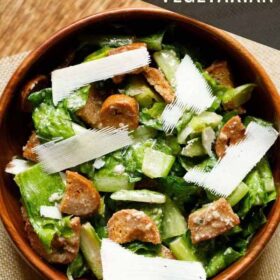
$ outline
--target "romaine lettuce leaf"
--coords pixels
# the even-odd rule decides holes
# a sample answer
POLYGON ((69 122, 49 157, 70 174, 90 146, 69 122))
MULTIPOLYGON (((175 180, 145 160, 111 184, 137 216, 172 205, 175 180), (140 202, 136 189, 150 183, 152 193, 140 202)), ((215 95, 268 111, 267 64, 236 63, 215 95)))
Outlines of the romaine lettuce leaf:
POLYGON ((32 115, 33 120, 36 131, 39 136, 46 140, 63 139, 69 138, 75 134, 72 125, 71 119, 69 114, 61 105, 56 108, 52 105, 44 103, 41 103, 34 111, 32 115))
POLYGON ((72 235, 72 231, 70 227, 70 216, 65 217, 60 220, 56 220, 48 218, 41 217, 40 212, 40 206, 54 206, 54 202, 49 202, 49 197, 54 193, 63 193, 65 186, 59 174, 48 174, 43 171, 39 163, 38 163, 25 171, 16 175, 15 180, 19 187, 24 207, 25 207, 29 219, 35 231, 38 235, 43 244, 48 252, 51 248, 51 242, 55 234, 61 236, 68 237, 72 235))
POLYGON ((90 90, 91 85, 87 85, 77 90, 68 97, 65 99, 63 101, 65 108, 72 112, 76 112, 77 111, 86 105, 86 101, 87 102, 90 90))
POLYGON ((73 261, 68 265, 66 273, 68 280, 73 280, 77 278, 79 278, 85 274, 88 269, 86 266, 83 256, 79 253, 73 261))
POLYGON ((133 252, 137 254, 146 256, 147 257, 154 257, 158 255, 160 251, 161 245, 155 245, 150 243, 146 243, 138 241, 134 241, 125 245, 126 248, 133 252))

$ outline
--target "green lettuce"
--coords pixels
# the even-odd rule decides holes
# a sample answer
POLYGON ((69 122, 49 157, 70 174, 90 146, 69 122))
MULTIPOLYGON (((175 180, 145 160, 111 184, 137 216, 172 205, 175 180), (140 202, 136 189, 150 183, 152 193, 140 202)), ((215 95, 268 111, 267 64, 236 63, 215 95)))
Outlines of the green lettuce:
POLYGON ((49 202, 49 197, 54 193, 63 193, 65 188, 64 184, 59 174, 48 174, 43 171, 39 163, 38 163, 25 171, 16 175, 15 180, 20 190, 22 201, 27 213, 29 220, 44 246, 49 252, 51 249, 51 245, 54 235, 69 237, 73 234, 70 225, 70 216, 65 217, 60 220, 56 220, 48 218, 41 217, 40 212, 40 206, 54 206, 54 202, 49 202))
POLYGON ((68 97, 63 101, 64 103, 65 108, 72 112, 76 112, 77 111, 86 105, 88 98, 90 90, 91 85, 87 85, 77 90, 68 97))
POLYGON ((61 139, 65 139, 70 137, 75 134, 72 126, 71 118, 68 112, 61 106, 59 106, 56 108, 52 105, 45 103, 41 103, 34 111, 32 115, 33 121, 37 134, 44 139, 48 140, 61 139))

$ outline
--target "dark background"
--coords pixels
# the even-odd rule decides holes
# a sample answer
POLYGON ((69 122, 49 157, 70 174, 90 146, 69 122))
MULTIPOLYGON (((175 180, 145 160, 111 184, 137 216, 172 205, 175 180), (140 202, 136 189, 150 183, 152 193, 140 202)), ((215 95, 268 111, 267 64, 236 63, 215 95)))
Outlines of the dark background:
POLYGON ((192 17, 214 26, 236 34, 280 50, 280 0, 275 0, 271 3, 267 0, 266 3, 225 3, 221 0, 222 3, 209 3, 209 0, 205 0, 206 3, 186 3, 182 0, 182 3, 174 3, 173 0, 168 0, 168 3, 164 3, 164 0, 146 0, 145 2, 151 3, 170 10, 179 13, 192 17))

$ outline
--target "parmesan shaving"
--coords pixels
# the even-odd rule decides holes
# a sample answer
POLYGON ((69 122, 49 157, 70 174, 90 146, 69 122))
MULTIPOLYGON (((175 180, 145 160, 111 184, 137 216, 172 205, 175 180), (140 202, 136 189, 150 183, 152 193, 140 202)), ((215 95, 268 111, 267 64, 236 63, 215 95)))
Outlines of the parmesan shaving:
POLYGON ((177 70, 175 75, 176 81, 176 93, 174 101, 168 105, 166 107, 162 114, 163 126, 164 131, 168 133, 172 132, 180 118, 187 109, 192 111, 198 114, 204 111, 211 106, 214 100, 211 89, 207 82, 199 71, 190 57, 191 56, 186 55, 181 62, 177 70))
POLYGON ((115 166, 113 170, 116 174, 120 174, 119 175, 124 173, 125 171, 125 167, 121 164, 119 164, 115 166))
POLYGON ((38 156, 39 161, 46 172, 52 174, 78 165, 100 157, 134 143, 130 137, 126 128, 121 128, 117 129, 111 128, 105 128, 100 130, 88 130, 65 140, 58 142, 49 142, 45 144, 37 146, 34 149, 38 156))
POLYGON ((11 174, 16 175, 22 172, 23 172, 28 169, 34 164, 23 159, 13 158, 7 165, 5 169, 5 172, 11 174))
POLYGON ((93 168, 98 169, 102 168, 105 164, 105 162, 102 158, 97 158, 94 162, 93 164, 93 168))
POLYGON ((196 168, 190 169, 188 173, 183 178, 188 182, 195 183, 209 190, 215 194, 226 197, 230 195, 233 191, 242 181, 246 176, 261 159, 266 153, 276 140, 278 136, 278 132, 273 127, 260 125, 255 122, 251 122, 248 126, 245 133, 245 138, 238 143, 227 148, 225 156, 221 159, 219 161, 210 172, 205 172, 196 168))
POLYGON ((118 75, 125 74, 147 65, 150 63, 150 57, 146 48, 137 48, 139 49, 124 52, 96 60, 60 69, 53 71, 51 75, 52 83, 53 101, 55 105, 77 89, 83 86, 94 82, 108 79, 118 75))
POLYGON ((205 150, 209 156, 212 156, 213 152, 212 151, 212 144, 214 143, 215 139, 215 134, 214 130, 210 127, 206 127, 202 132, 202 144, 205 150))
POLYGON ((197 262, 181 261, 161 258, 157 257, 153 258, 135 254, 124 248, 120 245, 108 239, 102 239, 101 253, 103 272, 103 279, 106 280, 148 280, 190 280, 206 280, 206 273, 201 263, 197 262))
POLYGON ((58 220, 62 218, 62 215, 58 207, 56 206, 41 206, 40 209, 40 215, 43 217, 54 219, 58 219, 58 220))
POLYGON ((50 201, 48 202, 53 202, 60 201, 62 199, 63 195, 64 194, 56 192, 54 193, 50 196, 48 200, 50 201))

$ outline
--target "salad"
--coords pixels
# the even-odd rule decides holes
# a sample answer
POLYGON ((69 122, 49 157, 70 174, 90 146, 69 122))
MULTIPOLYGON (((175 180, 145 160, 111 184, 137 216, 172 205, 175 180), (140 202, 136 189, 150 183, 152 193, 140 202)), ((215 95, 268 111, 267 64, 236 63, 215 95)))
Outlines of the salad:
POLYGON ((101 239, 108 238, 134 253, 148 257, 159 257, 184 261, 197 261, 202 263, 208 277, 212 277, 246 254, 247 247, 256 232, 266 221, 266 208, 277 196, 268 155, 262 158, 246 177, 228 197, 221 197, 193 183, 186 182, 183 177, 192 167, 210 171, 225 154, 228 147, 238 143, 244 138, 246 127, 253 121, 264 126, 272 126, 272 124, 248 114, 246 108, 256 85, 251 83, 240 85, 236 84, 229 62, 225 60, 211 61, 200 51, 203 47, 175 41, 168 36, 171 31, 167 30, 145 35, 103 35, 84 38, 80 45, 67 58, 61 67, 93 61, 138 48, 147 48, 151 57, 151 64, 112 78, 85 85, 57 104, 53 103, 50 79, 48 74, 37 75, 25 85, 21 93, 23 110, 31 112, 33 129, 21 155, 12 159, 5 171, 15 175, 14 179, 20 190, 23 218, 27 237, 33 249, 47 262, 64 265, 68 279, 87 277, 102 279, 102 265, 100 255, 101 239), (126 126, 134 143, 125 147, 74 167, 51 174, 47 173, 39 161, 35 147, 53 141, 58 142, 72 137, 89 128, 98 130, 105 127, 119 128, 126 126), (215 98, 210 108, 198 114, 188 110, 183 113, 172 133, 164 133, 161 116, 166 106, 174 100, 176 85, 175 71, 186 53, 190 55, 199 71, 210 87, 215 98))

